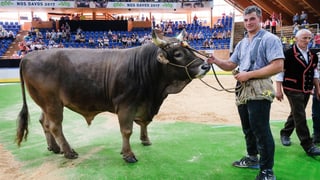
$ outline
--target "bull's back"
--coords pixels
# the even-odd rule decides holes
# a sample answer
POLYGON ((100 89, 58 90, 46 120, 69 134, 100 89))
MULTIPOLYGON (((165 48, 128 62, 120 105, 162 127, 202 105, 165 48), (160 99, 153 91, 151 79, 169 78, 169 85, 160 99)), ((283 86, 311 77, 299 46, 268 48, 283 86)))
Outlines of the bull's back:
POLYGON ((52 50, 37 51, 26 55, 21 62, 22 73, 24 77, 26 85, 30 94, 36 102, 36 103, 42 107, 46 106, 49 102, 56 103, 61 103, 65 106, 73 110, 82 114, 94 111, 98 112, 101 111, 113 111, 113 108, 106 98, 105 85, 105 73, 109 67, 113 57, 108 52, 101 50, 79 49, 54 49, 52 50))

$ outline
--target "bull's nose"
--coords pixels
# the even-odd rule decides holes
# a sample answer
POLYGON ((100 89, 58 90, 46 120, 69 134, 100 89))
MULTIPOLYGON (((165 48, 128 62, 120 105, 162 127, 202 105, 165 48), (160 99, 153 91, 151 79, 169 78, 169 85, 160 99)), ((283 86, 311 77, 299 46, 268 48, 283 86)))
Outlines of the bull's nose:
POLYGON ((206 63, 207 64, 203 64, 201 67, 202 70, 208 71, 210 69, 210 65, 206 63))

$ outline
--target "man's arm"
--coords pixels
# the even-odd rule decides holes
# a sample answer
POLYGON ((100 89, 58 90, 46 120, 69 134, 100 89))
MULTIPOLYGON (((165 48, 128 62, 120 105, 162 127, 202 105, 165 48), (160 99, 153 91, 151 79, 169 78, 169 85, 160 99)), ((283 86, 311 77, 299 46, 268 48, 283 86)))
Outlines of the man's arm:
POLYGON ((245 72, 241 72, 236 75, 235 76, 236 79, 241 82, 244 82, 250 79, 256 79, 269 77, 283 71, 284 59, 276 59, 272 61, 268 65, 260 69, 252 71, 245 72))
POLYGON ((217 58, 213 56, 211 57, 208 59, 207 58, 207 63, 212 64, 216 64, 217 66, 225 71, 230 71, 236 68, 237 66, 238 65, 229 60, 224 60, 217 58))

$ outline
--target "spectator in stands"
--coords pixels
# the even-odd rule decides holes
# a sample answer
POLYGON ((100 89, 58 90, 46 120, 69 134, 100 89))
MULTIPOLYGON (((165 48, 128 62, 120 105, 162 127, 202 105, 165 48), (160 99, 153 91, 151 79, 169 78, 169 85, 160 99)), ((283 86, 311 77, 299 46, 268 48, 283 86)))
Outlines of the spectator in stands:
POLYGON ((8 39, 12 39, 12 40, 16 38, 14 33, 11 29, 10 31, 9 29, 8 36, 7 35, 8 39))
POLYGON ((184 29, 185 28, 183 24, 181 23, 183 22, 179 22, 178 27, 179 32, 180 31, 184 29))
POLYGON ((307 22, 308 18, 308 14, 304 11, 302 11, 300 17, 300 24, 301 24, 306 20, 307 22))
POLYGON ((66 31, 64 30, 62 30, 61 33, 61 39, 66 39, 67 35, 66 31))
POLYGON ((271 32, 274 34, 276 34, 276 30, 277 22, 275 18, 272 18, 271 25, 271 32))
POLYGON ((188 40, 191 41, 195 40, 194 39, 193 33, 191 31, 188 36, 188 40))
POLYGON ((193 36, 195 41, 198 42, 199 38, 198 33, 196 31, 193 36))
POLYGON ((85 42, 86 40, 86 38, 84 34, 82 33, 80 33, 80 42, 85 42))
POLYGON ((205 38, 204 39, 204 35, 201 30, 200 32, 199 30, 198 37, 199 40, 204 40, 205 38))
POLYGON ((98 45, 98 48, 103 48, 104 44, 103 39, 102 37, 98 37, 97 41, 98 45))
POLYGON ((318 48, 319 50, 320 46, 320 33, 319 32, 315 34, 317 35, 314 36, 314 42, 315 48, 318 48))
POLYGON ((27 50, 26 46, 25 45, 25 41, 20 41, 18 44, 19 49, 18 54, 20 56, 22 52, 27 50))
POLYGON ((45 36, 46 39, 51 39, 51 34, 49 30, 47 30, 45 36))
POLYGON ((205 39, 202 44, 202 47, 205 48, 210 48, 209 40, 207 39, 205 39))
POLYGON ((89 37, 88 42, 88 43, 92 48, 95 44, 95 42, 93 37, 89 37))
POLYGON ((299 24, 297 23, 296 22, 293 26, 293 35, 295 36, 299 29, 299 24))
POLYGON ((215 39, 219 38, 218 37, 217 38, 218 34, 216 30, 214 30, 212 34, 211 38, 215 39))
POLYGON ((286 50, 287 48, 287 42, 288 44, 287 37, 286 36, 282 36, 281 41, 282 41, 283 49, 286 50))
POLYGON ((36 34, 36 38, 37 38, 42 40, 43 38, 43 36, 41 32, 39 31, 37 31, 36 34))
POLYGON ((113 33, 110 28, 108 32, 108 37, 111 38, 113 34, 113 33))
POLYGON ((82 31, 81 27, 78 27, 76 31, 77 34, 81 34, 82 32, 82 31))
POLYGON ((296 36, 291 36, 289 40, 288 39, 289 45, 290 49, 291 48, 295 42, 295 38, 294 37, 296 36))
POLYGON ((223 28, 222 35, 222 39, 226 39, 227 37, 227 31, 224 29, 223 28))
POLYGON ((89 5, 89 0, 78 0, 76 1, 77 7, 89 7, 90 3, 89 5))
POLYGON ((172 26, 169 25, 166 30, 165 33, 169 35, 172 35, 173 33, 173 31, 172 26))
POLYGON ((193 18, 193 24, 196 26, 198 26, 198 16, 197 18, 196 13, 193 18))
POLYGON ((20 56, 17 51, 14 51, 14 52, 11 57, 13 59, 20 59, 20 56))
POLYGON ((70 32, 70 28, 71 30, 69 23, 67 21, 65 24, 65 30, 67 33, 70 32))
POLYGON ((112 42, 118 42, 118 35, 116 34, 112 34, 112 42))
POLYGON ((80 42, 80 34, 77 33, 75 36, 75 42, 80 42))
POLYGON ((107 0, 95 0, 95 4, 97 8, 105 8, 107 5, 107 0))
POLYGON ((231 37, 231 30, 228 30, 227 33, 227 38, 230 39, 231 37))
POLYGON ((222 31, 218 31, 217 34, 217 39, 223 39, 223 35, 222 31))
POLYGON ((269 18, 265 21, 264 26, 264 28, 268 31, 270 31, 271 23, 270 19, 269 18))
POLYGON ((153 30, 154 29, 156 25, 155 17, 153 16, 151 17, 152 25, 153 30))
POLYGON ((58 29, 57 28, 56 37, 56 42, 61 42, 62 38, 62 32, 58 29))
POLYGON ((62 24, 60 27, 60 31, 64 31, 65 29, 65 24, 62 24))
POLYGON ((25 42, 30 41, 28 40, 32 39, 31 33, 29 31, 23 38, 25 42))
POLYGON ((103 39, 104 46, 108 47, 109 45, 109 38, 106 36, 104 36, 103 39))
POLYGON ((213 38, 210 38, 209 43, 209 47, 212 49, 216 48, 214 46, 214 42, 213 38))
POLYGON ((295 23, 299 24, 300 20, 300 17, 298 13, 296 13, 293 17, 293 24, 295 24, 295 23))
POLYGON ((66 31, 66 41, 69 42, 71 38, 71 32, 70 31, 66 31))
POLYGON ((308 29, 309 27, 309 22, 308 24, 307 20, 303 20, 301 24, 302 28, 308 29))

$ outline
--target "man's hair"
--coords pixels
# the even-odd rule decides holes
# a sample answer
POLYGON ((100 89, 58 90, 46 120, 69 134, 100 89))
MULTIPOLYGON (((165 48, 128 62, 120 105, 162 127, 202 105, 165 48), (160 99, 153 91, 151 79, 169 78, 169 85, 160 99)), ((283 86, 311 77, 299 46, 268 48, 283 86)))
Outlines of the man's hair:
POLYGON ((306 29, 301 29, 296 33, 295 37, 299 37, 300 36, 304 33, 308 33, 308 34, 312 35, 312 32, 310 30, 306 29))
POLYGON ((256 14, 259 18, 262 17, 262 12, 260 8, 254 5, 250 6, 248 6, 248 7, 244 9, 244 15, 250 14, 251 13, 256 12, 256 14))

